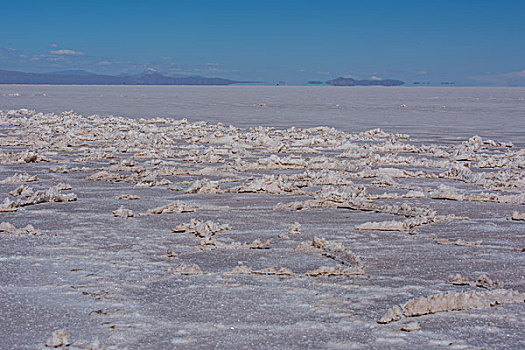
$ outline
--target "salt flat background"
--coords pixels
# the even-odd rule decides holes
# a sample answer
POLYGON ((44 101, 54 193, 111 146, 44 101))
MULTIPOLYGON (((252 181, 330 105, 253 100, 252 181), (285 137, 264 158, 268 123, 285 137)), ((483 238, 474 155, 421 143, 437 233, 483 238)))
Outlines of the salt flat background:
POLYGON ((509 140, 520 146, 525 143, 525 87, 384 87, 276 86, 61 86, 27 85, 0 85, 0 109, 7 109, 24 107, 46 112, 59 112, 72 109, 81 114, 109 114, 137 118, 163 117, 186 118, 191 121, 203 120, 228 123, 240 126, 308 127, 322 125, 332 126, 347 131, 362 131, 379 127, 391 132, 409 133, 423 140, 448 141, 464 139, 476 134, 485 137, 509 140))

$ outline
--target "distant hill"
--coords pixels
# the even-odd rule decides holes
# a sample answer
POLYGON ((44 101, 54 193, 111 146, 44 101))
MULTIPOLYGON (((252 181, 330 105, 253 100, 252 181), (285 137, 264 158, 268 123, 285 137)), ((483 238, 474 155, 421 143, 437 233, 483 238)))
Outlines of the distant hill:
POLYGON ((94 75, 96 74, 92 73, 82 70, 65 70, 63 71, 51 72, 47 74, 67 75, 94 75))
POLYGON ((347 78, 339 77, 325 82, 327 84, 337 86, 397 86, 405 84, 403 81, 390 79, 378 80, 356 80, 352 78, 347 78))
POLYGON ((48 73, 28 73, 24 72, 0 70, 0 84, 40 84, 63 85, 227 85, 239 83, 250 83, 246 82, 212 77, 212 78, 196 76, 175 76, 171 77, 160 74, 156 72, 148 72, 134 76, 126 75, 115 76, 109 75, 100 75, 78 70, 73 70, 48 73))

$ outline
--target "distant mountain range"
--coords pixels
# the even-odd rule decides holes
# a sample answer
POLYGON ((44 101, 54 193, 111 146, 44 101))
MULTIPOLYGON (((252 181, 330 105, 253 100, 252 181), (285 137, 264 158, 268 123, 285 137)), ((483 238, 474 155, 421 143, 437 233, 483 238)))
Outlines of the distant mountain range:
POLYGON ((73 70, 45 73, 30 73, 15 71, 0 70, 0 84, 40 84, 63 85, 228 85, 240 83, 256 83, 258 82, 238 81, 213 77, 212 78, 197 76, 166 76, 153 71, 149 71, 136 75, 124 75, 116 76, 95 74, 80 70, 73 70))
MULTIPOLYGON (((176 74, 164 75, 152 70, 147 71, 136 75, 106 75, 96 74, 81 70, 69 70, 46 73, 31 73, 15 71, 0 70, 0 84, 39 84, 62 85, 227 85, 243 83, 262 83, 255 81, 238 81, 216 77, 186 76, 176 74)), ((393 86, 404 85, 403 81, 390 79, 378 80, 356 80, 352 78, 347 78, 339 77, 325 82, 319 81, 309 81, 308 84, 326 84, 336 86, 393 86)))

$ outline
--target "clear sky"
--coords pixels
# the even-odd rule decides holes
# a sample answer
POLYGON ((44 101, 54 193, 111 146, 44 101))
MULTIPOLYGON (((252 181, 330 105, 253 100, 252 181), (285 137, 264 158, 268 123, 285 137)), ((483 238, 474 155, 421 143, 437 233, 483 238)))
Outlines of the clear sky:
POLYGON ((309 80, 326 80, 339 76, 372 79, 385 78, 438 83, 442 81, 454 81, 459 84, 525 85, 525 0, 385 1, 280 0, 182 1, 95 1, 50 1, 0 0, 0 69, 40 72, 75 69, 112 74, 137 73, 150 68, 165 73, 216 76, 236 79, 274 81, 282 80, 292 83, 304 83, 309 80))

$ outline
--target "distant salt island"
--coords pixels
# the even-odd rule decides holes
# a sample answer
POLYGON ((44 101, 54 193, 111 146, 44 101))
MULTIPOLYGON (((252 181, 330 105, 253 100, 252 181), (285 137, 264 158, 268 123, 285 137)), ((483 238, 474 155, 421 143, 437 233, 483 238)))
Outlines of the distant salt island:
MULTIPOLYGON (((351 78, 337 77, 339 78, 332 79, 325 82, 326 84, 336 86, 397 86, 405 84, 403 81, 391 79, 385 79, 363 80, 358 80, 351 78)), ((309 81, 308 84, 312 84, 317 85, 323 84, 323 81, 309 81)))

